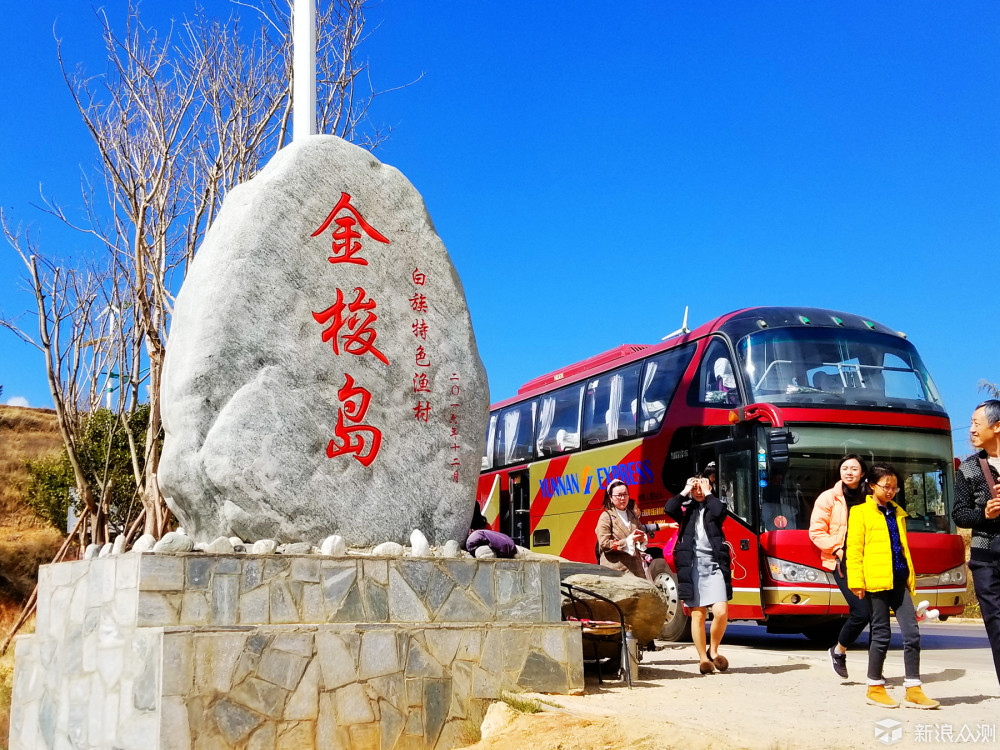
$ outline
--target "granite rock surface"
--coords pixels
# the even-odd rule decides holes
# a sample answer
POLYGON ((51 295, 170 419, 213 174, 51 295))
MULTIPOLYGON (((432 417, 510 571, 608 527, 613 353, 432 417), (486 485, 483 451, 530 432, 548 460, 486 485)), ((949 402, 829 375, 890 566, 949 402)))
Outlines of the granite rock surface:
POLYGON ((192 265, 176 302, 164 368, 163 391, 164 450, 158 480, 171 508, 194 540, 205 544, 220 536, 237 536, 249 543, 267 537, 282 543, 321 540, 336 531, 352 546, 370 546, 388 539, 406 543, 412 528, 423 529, 432 545, 466 536, 483 447, 489 395, 461 283, 417 191, 396 168, 382 164, 366 151, 332 136, 315 136, 283 148, 256 177, 231 191, 192 265))

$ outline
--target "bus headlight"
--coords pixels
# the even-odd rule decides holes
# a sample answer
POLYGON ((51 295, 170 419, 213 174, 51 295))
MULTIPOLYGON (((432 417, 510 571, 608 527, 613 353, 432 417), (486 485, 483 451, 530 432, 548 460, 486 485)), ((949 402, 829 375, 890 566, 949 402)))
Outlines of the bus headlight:
POLYGON ((941 583, 951 584, 953 586, 960 585, 965 583, 965 565, 959 565, 959 567, 948 570, 941 574, 941 583))
POLYGON ((965 564, 946 571, 939 576, 939 585, 960 585, 966 582, 965 564))
POLYGON ((792 583, 829 583, 829 577, 825 571, 811 567, 774 558, 768 557, 767 562, 771 577, 777 581, 792 583))
POLYGON ((942 585, 964 585, 966 582, 966 571, 964 563, 963 565, 950 569, 938 575, 918 576, 917 583, 918 587, 927 588, 942 585))

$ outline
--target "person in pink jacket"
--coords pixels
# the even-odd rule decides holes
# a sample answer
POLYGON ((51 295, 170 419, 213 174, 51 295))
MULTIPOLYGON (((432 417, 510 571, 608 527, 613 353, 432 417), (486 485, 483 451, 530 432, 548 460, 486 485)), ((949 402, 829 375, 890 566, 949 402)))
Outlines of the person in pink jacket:
POLYGON ((849 607, 849 615, 838 636, 838 642, 828 650, 832 668, 843 679, 847 679, 846 648, 856 641, 870 621, 871 610, 868 598, 859 598, 847 587, 846 576, 845 543, 850 508, 865 501, 866 494, 864 480, 867 470, 864 460, 855 453, 843 457, 838 466, 840 480, 831 488, 823 492, 815 502, 810 519, 809 536, 820 552, 823 567, 831 572, 849 607))

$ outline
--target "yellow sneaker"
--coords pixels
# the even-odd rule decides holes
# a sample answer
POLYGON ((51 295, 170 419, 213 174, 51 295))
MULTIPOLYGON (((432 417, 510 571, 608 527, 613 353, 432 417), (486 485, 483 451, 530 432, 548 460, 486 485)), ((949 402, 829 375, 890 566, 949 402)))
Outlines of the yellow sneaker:
POLYGON ((921 686, 906 687, 906 694, 902 705, 910 708, 927 709, 932 709, 936 708, 940 705, 939 701, 931 699, 925 695, 921 686))
POLYGON ((867 691, 866 702, 870 704, 880 706, 886 708, 893 708, 898 707, 899 703, 892 698, 887 692, 884 685, 873 685, 868 687, 867 691))

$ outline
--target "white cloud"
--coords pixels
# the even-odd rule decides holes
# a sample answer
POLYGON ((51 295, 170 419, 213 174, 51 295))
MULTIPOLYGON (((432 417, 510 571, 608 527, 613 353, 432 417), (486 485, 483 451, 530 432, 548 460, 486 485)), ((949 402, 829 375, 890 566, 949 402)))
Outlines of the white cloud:
POLYGON ((26 398, 19 396, 13 396, 7 400, 6 404, 10 406, 26 407, 30 407, 30 404, 26 398))

